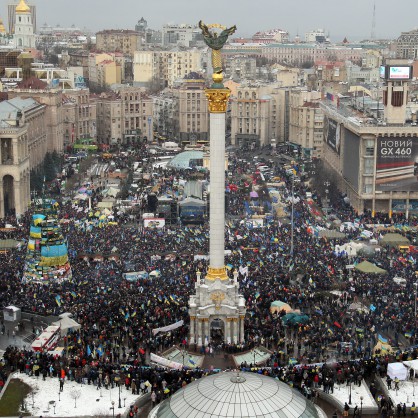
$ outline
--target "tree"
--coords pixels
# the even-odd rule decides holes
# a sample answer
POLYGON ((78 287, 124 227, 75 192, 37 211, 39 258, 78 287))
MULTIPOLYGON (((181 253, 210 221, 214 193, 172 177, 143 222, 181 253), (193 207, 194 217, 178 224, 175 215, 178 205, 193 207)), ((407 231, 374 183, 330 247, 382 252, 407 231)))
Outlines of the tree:
POLYGON ((76 409, 77 398, 78 400, 81 396, 81 391, 76 389, 73 389, 70 393, 71 398, 74 399, 75 403, 75 407, 76 409))
POLYGON ((51 153, 47 152, 44 159, 43 164, 43 168, 45 179, 48 183, 49 182, 55 179, 56 175, 56 170, 53 158, 51 153))

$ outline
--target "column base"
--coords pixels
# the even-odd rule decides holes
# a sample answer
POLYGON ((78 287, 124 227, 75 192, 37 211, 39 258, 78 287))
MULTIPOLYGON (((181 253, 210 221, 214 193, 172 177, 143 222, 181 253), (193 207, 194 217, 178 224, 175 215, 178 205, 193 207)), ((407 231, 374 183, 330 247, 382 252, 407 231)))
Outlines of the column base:
POLYGON ((218 279, 224 281, 222 280, 227 280, 229 279, 225 267, 217 268, 209 267, 208 270, 206 277, 207 280, 213 281, 218 279))

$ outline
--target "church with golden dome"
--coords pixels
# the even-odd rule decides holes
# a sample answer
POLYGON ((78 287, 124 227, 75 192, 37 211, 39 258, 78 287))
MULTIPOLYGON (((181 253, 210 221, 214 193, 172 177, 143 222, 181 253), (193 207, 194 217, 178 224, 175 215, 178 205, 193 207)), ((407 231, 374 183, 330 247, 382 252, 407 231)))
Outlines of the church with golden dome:
POLYGON ((9 19, 10 31, 13 35, 13 42, 15 47, 21 49, 30 49, 36 47, 35 43, 36 39, 34 25, 34 14, 32 8, 27 4, 25 0, 19 0, 18 5, 9 5, 9 19))

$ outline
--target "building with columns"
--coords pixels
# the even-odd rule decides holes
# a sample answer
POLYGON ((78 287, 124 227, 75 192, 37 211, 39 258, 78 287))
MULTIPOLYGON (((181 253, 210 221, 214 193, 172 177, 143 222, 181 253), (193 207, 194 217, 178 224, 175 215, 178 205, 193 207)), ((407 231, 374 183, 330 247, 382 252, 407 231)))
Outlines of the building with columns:
POLYGON ((19 216, 27 210, 30 200, 30 170, 37 167, 43 160, 47 151, 47 141, 45 127, 45 106, 30 98, 26 99, 15 98, 0 103, 0 217, 14 213, 19 216))
POLYGON ((16 97, 24 99, 28 98, 32 98, 38 102, 45 105, 45 123, 47 139, 47 150, 50 152, 56 151, 59 153, 63 152, 64 148, 64 129, 63 118, 62 95, 62 90, 55 88, 48 88, 47 85, 38 79, 32 77, 32 78, 25 80, 18 84, 18 88, 8 89, 8 95, 9 99, 16 97))

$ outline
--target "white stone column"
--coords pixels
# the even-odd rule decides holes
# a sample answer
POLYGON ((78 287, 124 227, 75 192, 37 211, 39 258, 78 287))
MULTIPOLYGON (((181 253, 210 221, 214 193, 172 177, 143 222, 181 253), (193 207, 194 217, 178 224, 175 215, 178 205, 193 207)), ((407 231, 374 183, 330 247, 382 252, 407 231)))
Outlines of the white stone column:
POLYGON ((206 340, 206 336, 207 338, 208 343, 210 340, 209 323, 209 318, 207 318, 204 323, 204 334, 203 336, 205 342, 206 340))
POLYGON ((195 342, 195 317, 190 317, 190 329, 189 336, 190 334, 190 339, 189 343, 192 344, 196 343, 195 342))
POLYGON ((236 318, 234 318, 231 324, 232 324, 232 340, 234 344, 236 344, 238 343, 237 332, 237 328, 238 322, 237 324, 236 318))
POLYGON ((240 317, 240 342, 244 342, 245 341, 244 326, 244 321, 245 317, 240 317))
POLYGON ((224 233, 225 211, 225 118, 225 113, 210 113, 210 250, 209 254, 210 258, 210 267, 217 269, 224 267, 224 233))
POLYGON ((19 181, 14 181, 13 188, 14 186, 14 204, 16 216, 18 217, 23 214, 22 196, 21 191, 21 182, 19 181))
POLYGON ((202 318, 198 319, 197 320, 197 334, 196 332, 197 344, 200 346, 202 346, 204 342, 204 338, 202 336, 203 323, 201 319, 202 318))
POLYGON ((226 343, 231 343, 231 334, 230 325, 231 323, 229 318, 226 318, 225 323, 225 338, 224 338, 226 343))

